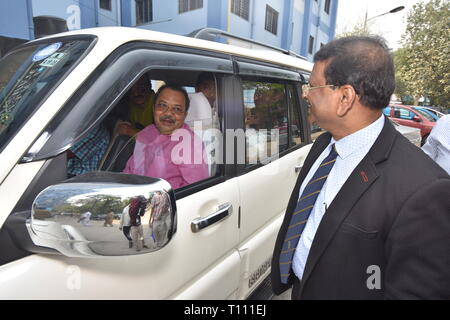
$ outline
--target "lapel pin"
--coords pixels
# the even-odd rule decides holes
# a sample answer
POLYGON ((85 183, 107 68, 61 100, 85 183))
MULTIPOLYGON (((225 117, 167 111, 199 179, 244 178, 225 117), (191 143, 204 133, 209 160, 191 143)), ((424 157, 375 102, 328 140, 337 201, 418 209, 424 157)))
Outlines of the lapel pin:
POLYGON ((360 174, 364 182, 368 182, 369 180, 366 173, 363 171, 361 171, 360 174))
POLYGON ((369 178, 368 178, 366 173, 363 171, 361 171, 360 174, 361 174, 361 178, 362 178, 364 182, 369 182, 369 178))

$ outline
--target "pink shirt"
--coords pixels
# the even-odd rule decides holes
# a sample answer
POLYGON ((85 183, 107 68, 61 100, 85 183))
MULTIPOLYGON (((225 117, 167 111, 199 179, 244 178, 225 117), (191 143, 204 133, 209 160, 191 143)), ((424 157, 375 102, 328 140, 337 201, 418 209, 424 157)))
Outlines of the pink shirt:
POLYGON ((176 130, 170 135, 166 135, 160 134, 156 126, 152 124, 143 129, 136 137, 136 143, 133 154, 128 161, 123 173, 127 173, 164 179, 171 184, 172 188, 176 189, 189 184, 208 178, 208 166, 205 160, 205 154, 202 141, 199 137, 195 135, 188 125, 184 124, 182 128, 176 130))

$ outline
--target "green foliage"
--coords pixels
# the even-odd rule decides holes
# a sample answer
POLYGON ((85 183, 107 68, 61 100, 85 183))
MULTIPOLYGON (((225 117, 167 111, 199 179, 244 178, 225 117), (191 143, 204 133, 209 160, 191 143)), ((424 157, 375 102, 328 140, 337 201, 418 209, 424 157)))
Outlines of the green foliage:
POLYGON ((395 73, 396 87, 394 92, 396 96, 400 98, 403 104, 410 105, 414 104, 414 101, 419 101, 420 95, 413 96, 412 92, 409 85, 408 80, 401 71, 401 67, 405 65, 408 54, 408 49, 404 48, 400 48, 393 54, 395 69, 395 73))
POLYGON ((62 213, 63 212, 70 213, 74 215, 79 215, 87 211, 94 213, 92 214, 105 213, 112 211, 115 213, 121 213, 124 207, 126 207, 130 202, 127 200, 122 201, 115 197, 104 195, 93 195, 95 196, 90 196, 77 200, 76 203, 64 203, 55 207, 53 211, 62 213))
POLYGON ((402 36, 402 42, 403 49, 396 52, 396 67, 399 87, 396 92, 408 93, 414 97, 417 103, 417 97, 424 96, 429 96, 434 103, 443 106, 447 106, 450 99, 450 2, 446 0, 431 0, 417 3, 408 14, 406 32, 402 36))

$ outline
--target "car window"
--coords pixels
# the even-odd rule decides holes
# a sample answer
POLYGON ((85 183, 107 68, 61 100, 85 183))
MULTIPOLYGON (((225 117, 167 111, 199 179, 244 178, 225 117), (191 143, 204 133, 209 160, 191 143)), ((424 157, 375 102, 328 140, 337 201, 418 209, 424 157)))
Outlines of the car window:
POLYGON ((72 68, 79 62, 80 58, 87 50, 92 40, 64 40, 27 45, 12 52, 0 61, 0 151, 23 125, 30 116, 41 104, 43 99, 68 72, 72 68))
POLYGON ((394 117, 397 118, 409 120, 413 120, 412 119, 414 115, 412 112, 406 109, 402 108, 395 108, 394 117))
MULTIPOLYGON (((69 100, 65 102, 44 130, 41 136, 45 134, 48 138, 44 144, 38 147, 33 144, 24 156, 22 161, 36 161, 60 156, 66 166, 74 156, 94 158, 83 170, 69 172, 64 167, 68 177, 98 170, 119 172, 123 171, 134 152, 136 140, 130 136, 118 141, 114 131, 116 122, 108 122, 109 118, 126 97, 132 88, 145 73, 148 77, 147 85, 152 84, 151 90, 155 93, 161 85, 168 84, 188 88, 192 91, 200 74, 211 70, 216 87, 217 100, 221 99, 221 80, 217 77, 230 79, 233 67, 229 57, 218 54, 208 55, 195 53, 191 51, 181 52, 165 46, 159 51, 158 45, 145 43, 132 43, 123 45, 111 53, 84 81, 81 87, 75 89, 69 100), (73 149, 78 144, 84 147, 73 149)), ((207 152, 204 146, 199 157, 195 157, 194 164, 203 163, 205 169, 199 179, 188 177, 187 183, 173 185, 174 189, 181 188, 181 198, 205 186, 184 189, 184 187, 223 174, 221 162, 214 169, 210 164, 210 159, 202 156, 202 152, 207 152)), ((132 123, 135 129, 142 130, 152 122, 134 121, 133 117, 120 119, 132 123)), ((185 145, 176 150, 180 159, 185 160, 184 156, 193 155, 185 145)), ((139 108, 135 108, 134 118, 153 114, 146 109, 141 114, 139 108)), ((220 133, 223 112, 215 112, 220 133)), ((217 140, 218 146, 215 150, 221 155, 221 140, 217 140)), ((147 154, 160 157, 161 152, 155 150, 147 154)), ((208 187, 223 179, 215 179, 207 182, 208 187)), ((192 139, 202 147, 203 143, 200 137, 192 139)), ((222 101, 215 104, 216 110, 222 108, 222 101)), ((164 179, 168 177, 156 174, 152 177, 164 179)), ((174 105, 169 105, 170 113, 173 115, 174 105)), ((149 175, 145 170, 136 174, 149 175)), ((154 163, 163 165, 157 158, 154 163)), ((180 136, 178 141, 182 142, 184 137, 180 136)), ((184 170, 188 175, 191 170, 184 170)), ((211 105, 205 97, 207 105, 211 105)), ((197 137, 193 133, 189 137, 197 137)), ((155 173, 161 172, 158 168, 155 173)))
MULTIPOLYGON (((288 88, 288 96, 289 104, 290 108, 289 108, 291 123, 290 127, 291 131, 291 137, 290 141, 291 145, 299 145, 303 143, 303 123, 301 119, 301 112, 297 97, 299 96, 294 85, 289 83, 288 88)), ((280 134, 280 141, 281 139, 281 132, 280 134)), ((287 135, 287 131, 285 134, 287 135)))
POLYGON ((88 135, 79 140, 67 151, 68 157, 67 167, 69 177, 97 170, 120 172, 166 179, 176 189, 221 174, 222 168, 220 158, 222 147, 220 125, 221 121, 218 110, 219 81, 214 73, 209 73, 211 77, 208 81, 211 90, 207 92, 201 87, 196 93, 195 82, 202 73, 197 71, 189 72, 184 71, 183 78, 172 79, 169 73, 163 70, 153 70, 140 76, 112 109, 102 122, 91 129, 88 135), (155 108, 160 109, 164 107, 156 96, 158 89, 168 84, 184 89, 188 88, 189 108, 183 115, 187 114, 178 134, 165 137, 160 131, 159 123, 162 118, 178 118, 170 106, 171 101, 166 102, 170 111, 155 112, 155 108), (184 140, 184 139, 198 139, 198 145, 184 140), (195 158, 198 150, 199 158, 195 158), (188 136, 183 135, 184 130, 188 136))
POLYGON ((411 111, 404 109, 400 108, 400 117, 403 119, 412 119, 413 117, 413 113, 411 111))
POLYGON ((243 85, 244 110, 246 138, 246 164, 256 164, 287 149, 289 145, 288 134, 288 107, 286 101, 286 93, 284 83, 276 82, 244 80, 243 85))
POLYGON ((417 112, 428 120, 434 122, 435 120, 433 116, 431 115, 426 111, 418 109, 416 109, 417 112))

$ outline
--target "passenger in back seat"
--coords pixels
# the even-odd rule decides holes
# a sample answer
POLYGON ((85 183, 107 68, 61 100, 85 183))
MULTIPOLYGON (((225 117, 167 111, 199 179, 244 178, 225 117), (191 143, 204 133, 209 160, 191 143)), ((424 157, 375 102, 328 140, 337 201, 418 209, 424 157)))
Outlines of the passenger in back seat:
POLYGON ((221 158, 221 142, 220 123, 218 113, 216 91, 216 79, 214 74, 209 72, 202 72, 197 79, 195 89, 196 93, 189 94, 190 104, 190 109, 185 121, 203 141, 207 157, 209 176, 215 176, 217 168, 217 163, 221 158))
POLYGON ((153 107, 155 99, 155 93, 152 89, 150 80, 147 74, 144 74, 131 88, 124 98, 115 109, 112 114, 114 120, 120 119, 116 130, 118 134, 133 137, 141 130, 154 122, 153 117, 153 107))
POLYGON ((104 123, 109 131, 111 137, 111 141, 108 149, 100 164, 100 169, 105 170, 119 172, 123 170, 127 161, 133 150, 134 138, 140 130, 153 123, 153 108, 155 97, 155 93, 152 89, 150 80, 147 74, 144 74, 131 88, 124 97, 109 115, 105 118, 104 123))
POLYGON ((185 121, 193 130, 195 121, 202 121, 203 131, 212 128, 220 129, 219 125, 217 107, 216 90, 215 77, 213 73, 203 72, 198 77, 195 88, 196 93, 189 94, 190 102, 190 110, 185 120, 185 121))

